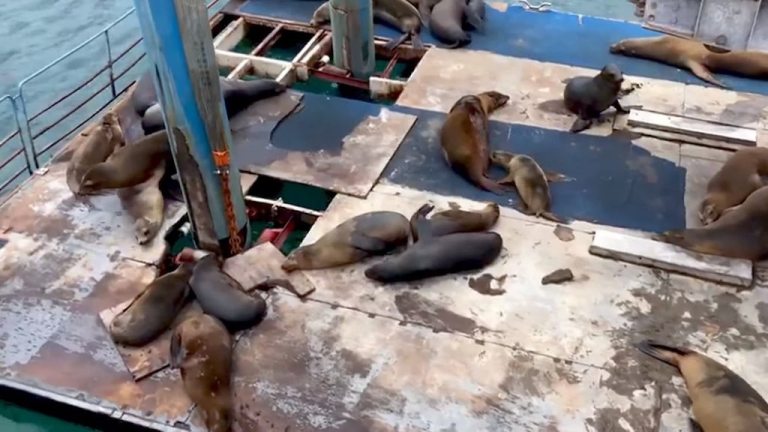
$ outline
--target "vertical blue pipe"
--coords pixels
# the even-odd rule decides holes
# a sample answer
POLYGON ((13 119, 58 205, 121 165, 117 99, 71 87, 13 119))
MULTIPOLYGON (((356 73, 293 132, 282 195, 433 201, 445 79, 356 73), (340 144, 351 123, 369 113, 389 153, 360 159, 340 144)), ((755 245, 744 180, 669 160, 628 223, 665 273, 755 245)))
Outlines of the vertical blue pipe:
POLYGON ((372 0, 330 0, 330 14, 332 31, 333 53, 333 61, 335 66, 350 71, 355 78, 367 79, 373 74, 375 66, 375 54, 373 24, 373 15, 372 0))
MULTIPOLYGON (((180 129, 187 141, 190 153, 197 166, 193 168, 180 162, 178 154, 179 141, 173 133, 169 133, 172 151, 180 179, 184 178, 182 171, 192 169, 200 172, 192 174, 201 177, 204 190, 195 190, 196 184, 184 183, 185 199, 199 247, 216 251, 227 257, 232 254, 229 247, 230 232, 225 207, 224 192, 213 155, 215 149, 230 151, 232 142, 231 133, 219 84, 212 38, 204 2, 200 0, 134 0, 135 6, 166 126, 170 132, 174 126, 180 129), (217 97, 208 97, 200 92, 196 94, 192 76, 214 89, 217 97), (185 42, 192 45, 191 55, 185 53, 185 42), (190 199, 192 195, 205 197, 201 205, 200 200, 190 199), (213 223, 197 223, 205 218, 213 223), (215 130, 223 131, 217 137, 215 130), (218 105, 218 109, 209 109, 218 105), (215 239, 218 244, 212 244, 215 239)), ((229 189, 238 233, 244 250, 250 245, 251 237, 240 181, 239 170, 229 161, 229 189)))

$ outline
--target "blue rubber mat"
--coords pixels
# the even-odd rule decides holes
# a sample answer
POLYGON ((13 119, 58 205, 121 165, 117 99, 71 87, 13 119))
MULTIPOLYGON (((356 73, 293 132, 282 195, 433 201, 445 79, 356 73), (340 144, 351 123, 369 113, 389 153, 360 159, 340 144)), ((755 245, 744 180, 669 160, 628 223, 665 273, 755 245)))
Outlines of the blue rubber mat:
MULTIPOLYGON (((610 54, 608 47, 621 39, 658 36, 662 33, 647 30, 634 23, 555 12, 530 12, 518 6, 511 6, 504 12, 486 6, 486 33, 471 32, 473 40, 468 49, 488 51, 503 55, 595 69, 600 69, 607 63, 616 63, 625 74, 709 86, 689 72, 655 62, 610 54)), ((313 12, 323 2, 314 0, 248 0, 237 12, 244 14, 260 15, 301 22, 309 22, 313 12)), ((734 90, 768 95, 768 82, 718 74, 719 78, 734 90)), ((395 38, 401 35, 396 30, 377 24, 375 28, 377 36, 395 38)), ((441 46, 426 30, 421 37, 427 43, 441 46)))
MULTIPOLYGON (((560 172, 573 180, 551 183, 552 209, 558 216, 614 226, 656 232, 685 226, 684 194, 686 170, 667 160, 654 156, 646 150, 618 137, 601 137, 557 131, 516 124, 490 122, 490 139, 491 149, 527 154, 535 158, 545 171, 560 172)), ((398 111, 419 115, 418 119, 383 174, 389 181, 408 187, 438 194, 459 196, 478 201, 493 201, 506 206, 516 204, 519 198, 514 190, 507 195, 498 195, 479 189, 451 170, 442 156, 438 135, 445 114, 441 113, 395 107, 398 111)), ((501 168, 493 167, 488 176, 498 180, 506 174, 501 168)))

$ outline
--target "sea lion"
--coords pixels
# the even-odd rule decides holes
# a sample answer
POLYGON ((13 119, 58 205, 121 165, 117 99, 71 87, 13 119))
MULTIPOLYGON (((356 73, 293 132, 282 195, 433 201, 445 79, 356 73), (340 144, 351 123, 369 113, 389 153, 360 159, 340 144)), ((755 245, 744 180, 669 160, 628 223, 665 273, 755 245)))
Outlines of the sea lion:
POLYGON ((423 239, 461 232, 475 232, 487 230, 497 222, 500 214, 499 206, 495 203, 488 203, 481 211, 468 211, 452 207, 451 209, 437 212, 428 220, 427 216, 435 207, 430 204, 424 204, 412 215, 410 222, 413 239, 415 243, 423 239))
POLYGON ((509 96, 493 91, 489 91, 475 95, 468 95, 461 98, 455 103, 449 112, 440 132, 441 146, 446 160, 451 167, 461 175, 480 187, 489 191, 500 194, 503 188, 485 176, 490 164, 490 159, 488 143, 488 117, 495 110, 507 103, 509 96))
POLYGON ((96 164, 88 170, 81 181, 80 188, 83 191, 91 192, 109 189, 117 189, 136 186, 145 182, 153 176, 158 166, 165 164, 166 158, 170 156, 170 149, 168 135, 165 130, 161 130, 145 137, 132 144, 120 148, 111 155, 106 161, 96 164))
POLYGON ((447 48, 457 48, 471 43, 471 37, 468 33, 464 31, 462 24, 467 13, 467 5, 466 0, 440 0, 432 9, 429 19, 429 28, 432 34, 439 40, 447 44, 447 48))
POLYGON ((468 24, 476 30, 484 33, 485 25, 485 18, 486 14, 485 7, 485 0, 469 0, 465 12, 465 18, 468 24))
POLYGON ((419 13, 421 17, 422 22, 425 26, 429 26, 429 22, 432 8, 442 0, 408 0, 411 4, 418 8, 419 13))
POLYGON ((500 235, 494 232, 474 232, 470 233, 457 233, 431 238, 427 241, 419 241, 401 253, 376 264, 365 270, 365 276, 376 281, 387 283, 412 281, 449 274, 480 269, 490 264, 499 256, 502 246, 502 239, 500 235))
POLYGON ((517 155, 502 151, 494 151, 491 155, 491 160, 495 163, 506 168, 509 173, 506 178, 499 180, 499 184, 514 184, 524 204, 519 208, 524 213, 547 219, 554 222, 564 223, 564 221, 550 211, 551 198, 547 175, 534 159, 527 155, 521 154, 517 155))
POLYGON ((384 48, 391 51, 403 42, 409 37, 414 48, 417 49, 423 49, 424 47, 419 34, 421 26, 421 17, 417 8, 406 0, 373 0, 373 12, 374 18, 383 23, 397 29, 403 33, 402 37, 398 39, 390 41, 384 48))
POLYGON ((658 37, 626 39, 612 45, 609 49, 611 53, 653 60, 689 70, 700 79, 716 86, 727 88, 727 86, 715 78, 712 72, 720 72, 760 79, 768 79, 768 53, 753 51, 735 51, 709 46, 699 41, 668 35, 658 37))
POLYGON ((409 220, 399 213, 388 211, 374 211, 358 215, 340 224, 319 238, 315 243, 297 248, 286 258, 281 267, 285 271, 319 269, 340 266, 358 262, 370 256, 387 254, 400 247, 407 245, 410 234, 409 220))
POLYGON ((654 239, 676 245, 696 252, 734 258, 739 258, 757 261, 768 255, 768 186, 763 186, 748 196, 743 203, 724 212, 718 220, 702 228, 695 228, 665 232, 659 235, 653 235, 654 239))
MULTIPOLYGON (((272 79, 242 80, 230 79, 219 77, 220 86, 224 101, 226 114, 228 118, 232 118, 257 101, 278 95, 287 89, 284 85, 272 79)), ((155 103, 147 108, 142 117, 142 127, 147 135, 165 128, 160 103, 155 103)))
POLYGON ((267 313, 267 306, 265 301, 258 292, 247 293, 241 284, 222 270, 220 261, 215 255, 207 251, 186 248, 177 255, 177 262, 196 262, 193 274, 190 280, 190 285, 200 306, 204 312, 221 320, 230 331, 237 331, 249 328, 254 326, 263 320, 267 313))
POLYGON ((117 343, 129 346, 142 346, 152 341, 169 327, 186 303, 189 292, 189 287, 188 283, 193 271, 194 265, 185 262, 175 270, 157 278, 145 287, 143 291, 134 298, 128 306, 113 319, 109 326, 109 332, 113 340, 117 343))
POLYGON ((566 108, 579 116, 570 129, 570 131, 576 133, 584 130, 591 126, 594 119, 598 118, 601 113, 612 106, 616 109, 617 113, 624 113, 629 112, 619 104, 621 85, 624 79, 621 71, 615 64, 608 64, 594 77, 581 76, 570 79, 564 88, 564 99, 566 108))
POLYGON ((74 195, 81 195, 85 193, 80 188, 84 175, 95 165, 104 161, 118 148, 123 145, 124 139, 117 115, 113 112, 108 112, 102 118, 100 124, 93 128, 90 132, 85 141, 80 144, 74 151, 66 169, 66 175, 67 185, 74 195))
POLYGON ((727 367, 704 355, 689 349, 664 345, 651 340, 646 340, 636 345, 640 351, 654 358, 677 368, 683 377, 692 403, 693 416, 703 432, 768 432, 768 405, 761 395, 741 377, 727 367))
POLYGON ((148 108, 153 105, 157 104, 158 100, 155 85, 150 72, 147 72, 140 77, 137 81, 136 86, 131 96, 131 104, 135 112, 139 117, 143 116, 148 108))
POLYGON ((326 1, 319 6, 314 12, 312 17, 310 21, 310 25, 314 27, 318 27, 326 23, 330 23, 330 2, 326 1))
POLYGON ((165 164, 159 164, 150 178, 145 182, 136 186, 118 189, 117 194, 122 206, 134 220, 134 234, 139 245, 144 245, 150 242, 158 233, 164 220, 164 198, 159 186, 165 172, 165 164))
POLYGON ((756 147, 754 148, 743 148, 736 151, 710 180, 707 185, 707 193, 699 208, 698 216, 703 225, 707 225, 718 219, 724 210, 742 203, 752 192, 768 184, 768 180, 763 176, 768 176, 768 148, 756 147))
POLYGON ((204 314, 198 314, 184 320, 173 331, 170 343, 170 364, 171 368, 180 370, 185 392, 201 411, 208 432, 230 432, 233 416, 233 398, 231 388, 232 358, 232 339, 226 328, 214 317, 204 314))

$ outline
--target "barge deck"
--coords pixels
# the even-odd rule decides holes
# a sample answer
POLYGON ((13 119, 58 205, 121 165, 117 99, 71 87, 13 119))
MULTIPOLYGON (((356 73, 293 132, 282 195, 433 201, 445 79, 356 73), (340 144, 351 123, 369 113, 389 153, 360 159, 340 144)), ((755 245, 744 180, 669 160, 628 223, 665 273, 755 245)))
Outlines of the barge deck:
MULTIPOLYGON (((398 95, 392 106, 300 92, 302 109, 286 112, 282 122, 235 139, 235 146, 250 144, 261 148, 244 167, 244 192, 262 175, 339 192, 303 241, 310 243, 345 219, 366 211, 390 209, 409 215, 424 202, 478 208, 491 199, 503 206, 496 230, 505 240, 501 258, 479 273, 383 287, 364 278, 362 265, 293 275, 315 291, 303 300, 282 290, 269 294, 270 313, 263 323, 241 335, 235 351, 236 431, 653 431, 688 430, 689 404, 682 380, 675 372, 646 358, 631 345, 645 337, 690 346, 728 364, 764 395, 768 394, 768 283, 758 262, 752 287, 745 289, 590 255, 589 250, 595 230, 609 230, 633 236, 696 224, 695 210, 709 178, 734 149, 662 134, 654 136, 624 131, 625 115, 575 136, 566 132, 574 118, 553 108, 568 77, 595 74, 605 63, 615 62, 625 71, 627 84, 638 84, 622 104, 757 131, 756 146, 768 146, 768 84, 725 76, 733 91, 704 87, 687 72, 645 61, 609 55, 607 45, 620 39, 655 34, 634 24, 553 12, 541 13, 490 2, 487 33, 461 51, 430 47, 406 81, 380 80, 398 95), (510 104, 492 115, 491 146, 532 155, 545 168, 563 173, 571 180, 552 185, 554 212, 575 220, 567 229, 514 210, 515 196, 496 196, 468 187, 441 163, 436 137, 443 117, 459 96, 491 89, 511 95, 510 104), (540 278, 560 268, 571 268, 576 279, 561 285, 543 285, 540 278)), ((161 237, 145 248, 137 247, 116 195, 75 199, 65 184, 65 163, 59 158, 33 176, 0 207, 0 358, 1 384, 160 431, 205 430, 176 373, 164 367, 162 350, 140 353, 134 368, 146 367, 138 382, 127 368, 131 355, 114 348, 99 315, 134 296, 153 278, 165 252, 161 237)), ((312 74, 311 64, 329 43, 323 32, 305 26, 317 1, 237 0, 226 6, 218 19, 228 22, 216 37, 218 62, 228 74, 270 76, 297 87, 312 74), (267 43, 245 54, 234 51, 249 26, 266 26, 311 34, 307 48, 291 61, 262 58, 267 43)), ((244 280, 279 272, 279 256, 265 243, 240 257, 260 264, 232 276, 244 280)), ((176 225, 185 211, 179 203, 168 204, 165 227, 176 225)), ((245 112, 263 121, 267 115, 245 112)))

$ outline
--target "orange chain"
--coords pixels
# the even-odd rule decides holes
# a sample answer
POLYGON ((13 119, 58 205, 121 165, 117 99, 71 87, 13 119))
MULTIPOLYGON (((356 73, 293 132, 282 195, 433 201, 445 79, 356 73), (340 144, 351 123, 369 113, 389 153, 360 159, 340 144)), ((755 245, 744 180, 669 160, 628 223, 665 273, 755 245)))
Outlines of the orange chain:
POLYGON ((238 231, 236 223, 236 218, 229 186, 229 153, 225 151, 224 152, 214 151, 213 154, 215 162, 217 166, 222 185, 222 189, 229 233, 229 242, 231 253, 235 255, 242 252, 242 243, 238 231))

